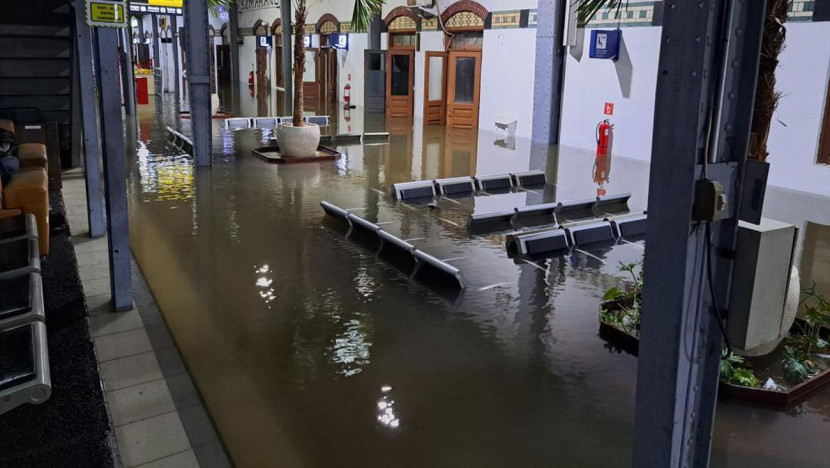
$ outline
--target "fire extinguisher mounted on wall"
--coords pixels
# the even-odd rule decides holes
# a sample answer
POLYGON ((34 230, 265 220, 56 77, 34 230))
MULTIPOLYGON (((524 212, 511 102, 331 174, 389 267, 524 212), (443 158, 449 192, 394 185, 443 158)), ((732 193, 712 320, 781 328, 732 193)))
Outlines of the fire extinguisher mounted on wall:
POLYGON ((613 126, 608 119, 599 122, 596 129, 597 155, 610 155, 612 151, 613 137, 613 126))

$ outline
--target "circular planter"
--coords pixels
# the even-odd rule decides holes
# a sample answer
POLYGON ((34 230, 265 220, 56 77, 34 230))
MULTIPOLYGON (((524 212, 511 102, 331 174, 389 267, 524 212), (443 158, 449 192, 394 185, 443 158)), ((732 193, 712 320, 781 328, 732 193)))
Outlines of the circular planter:
POLYGON ((280 124, 277 129, 276 134, 282 156, 287 158, 294 157, 310 157, 315 156, 320 142, 320 129, 318 125, 310 124, 306 124, 302 127, 296 127, 290 124, 280 124))

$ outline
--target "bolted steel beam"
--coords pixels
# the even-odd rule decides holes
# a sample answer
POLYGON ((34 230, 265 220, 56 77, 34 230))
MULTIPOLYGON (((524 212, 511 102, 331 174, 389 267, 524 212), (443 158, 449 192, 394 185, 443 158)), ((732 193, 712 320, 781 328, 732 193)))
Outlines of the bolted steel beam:
POLYGON ((185 0, 184 9, 187 63, 192 136, 194 145, 193 153, 196 166, 212 166, 212 139, 210 69, 208 29, 208 12, 206 2, 202 0, 185 0))
POLYGON ((83 162, 85 174, 89 229, 90 238, 99 238, 105 236, 104 204, 99 161, 100 149, 100 140, 99 136, 95 77, 93 71, 93 50, 91 28, 85 23, 85 3, 81 0, 76 0, 73 4, 75 16, 75 37, 77 44, 76 72, 79 84, 82 124, 84 157, 83 162))
POLYGON ((105 184, 111 292, 113 302, 116 310, 120 311, 132 309, 132 297, 128 217, 126 183, 126 165, 123 121, 121 111, 121 99, 119 87, 119 71, 118 58, 115 52, 118 44, 118 34, 115 28, 96 28, 97 53, 96 58, 100 79, 100 114, 105 184))
POLYGON ((692 219, 695 183, 711 174, 721 179, 741 180, 741 162, 745 159, 752 105, 746 106, 748 94, 754 94, 754 88, 735 90, 757 79, 764 1, 703 0, 698 2, 666 1, 658 74, 649 191, 649 222, 646 240, 644 291, 638 372, 634 440, 634 466, 708 467, 717 395, 719 365, 723 341, 719 323, 719 311, 728 307, 724 299, 728 281, 717 282, 711 292, 707 285, 711 267, 714 278, 729 278, 732 261, 719 256, 725 240, 734 239, 737 229, 737 215, 733 210, 720 222, 706 224, 692 219), (719 128, 728 130, 729 136, 709 138, 719 128))

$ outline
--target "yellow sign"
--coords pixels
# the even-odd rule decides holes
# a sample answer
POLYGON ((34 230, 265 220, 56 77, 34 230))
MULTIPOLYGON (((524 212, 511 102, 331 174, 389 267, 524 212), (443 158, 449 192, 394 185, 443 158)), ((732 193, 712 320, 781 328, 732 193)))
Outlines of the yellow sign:
POLYGON ((127 27, 126 3, 123 1, 91 0, 87 0, 87 23, 91 26, 116 27, 127 27))
POLYGON ((149 0, 147 4, 154 6, 163 6, 168 7, 183 8, 183 0, 149 0))

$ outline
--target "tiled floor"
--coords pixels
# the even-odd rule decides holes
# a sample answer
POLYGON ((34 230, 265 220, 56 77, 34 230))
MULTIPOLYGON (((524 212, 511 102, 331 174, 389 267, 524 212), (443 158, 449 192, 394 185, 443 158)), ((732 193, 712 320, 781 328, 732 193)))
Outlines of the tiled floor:
POLYGON ((133 263, 134 308, 126 312, 113 312, 110 304, 107 238, 91 239, 88 235, 88 226, 85 187, 82 171, 74 170, 64 173, 63 192, 68 219, 90 315, 91 326, 105 387, 107 401, 115 429, 121 459, 124 467, 222 467, 230 464, 158 309, 137 266, 133 263))

